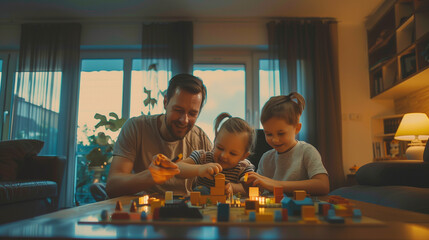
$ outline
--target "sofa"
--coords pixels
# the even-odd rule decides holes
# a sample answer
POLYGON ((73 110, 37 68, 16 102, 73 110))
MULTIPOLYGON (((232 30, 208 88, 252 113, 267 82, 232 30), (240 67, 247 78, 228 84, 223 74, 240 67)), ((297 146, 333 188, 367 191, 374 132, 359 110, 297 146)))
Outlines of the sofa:
POLYGON ((395 160, 369 163, 359 168, 356 174, 357 185, 339 188, 331 192, 330 195, 338 195, 347 198, 381 205, 396 208, 422 213, 429 214, 429 144, 426 144, 423 161, 419 160, 395 160))
POLYGON ((65 172, 65 158, 56 156, 37 156, 44 144, 42 141, 29 139, 30 140, 13 140, 0 142, 0 224, 37 216, 43 214, 58 210, 59 197, 65 172))

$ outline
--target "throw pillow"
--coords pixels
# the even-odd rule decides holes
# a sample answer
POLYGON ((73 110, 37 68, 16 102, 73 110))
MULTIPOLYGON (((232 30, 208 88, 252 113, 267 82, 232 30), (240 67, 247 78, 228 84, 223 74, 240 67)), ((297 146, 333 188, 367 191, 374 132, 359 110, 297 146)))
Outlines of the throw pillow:
POLYGON ((31 139, 25 139, 21 140, 14 140, 4 141, 0 142, 0 181, 15 181, 19 170, 25 163, 25 161, 28 157, 35 156, 40 152, 43 147, 44 143, 43 141, 31 139))

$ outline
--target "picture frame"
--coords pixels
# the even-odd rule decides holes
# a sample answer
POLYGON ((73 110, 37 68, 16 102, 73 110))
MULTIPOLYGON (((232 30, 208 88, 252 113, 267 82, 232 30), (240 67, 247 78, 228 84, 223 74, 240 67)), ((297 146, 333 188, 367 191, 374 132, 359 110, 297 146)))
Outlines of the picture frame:
POLYGON ((408 54, 402 55, 400 59, 401 69, 401 75, 402 79, 403 79, 407 77, 416 72, 416 56, 414 52, 408 54))

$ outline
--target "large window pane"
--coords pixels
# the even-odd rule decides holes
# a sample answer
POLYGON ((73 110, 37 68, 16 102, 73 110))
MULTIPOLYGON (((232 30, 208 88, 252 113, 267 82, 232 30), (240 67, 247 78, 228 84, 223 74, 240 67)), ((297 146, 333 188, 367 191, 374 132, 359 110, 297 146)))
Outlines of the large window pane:
POLYGON ((194 64, 194 75, 200 77, 203 81, 207 88, 207 102, 202 111, 198 119, 198 124, 208 135, 213 142, 214 139, 213 123, 218 114, 224 112, 228 112, 234 117, 239 117, 245 120, 245 65, 241 64, 194 64))
POLYGON ((100 182, 105 182, 108 172, 109 164, 112 156, 111 152, 113 144, 119 133, 119 129, 115 129, 115 125, 109 125, 109 123, 122 123, 120 115, 122 111, 123 73, 123 59, 92 59, 90 60, 82 60, 82 67, 80 84, 77 139, 76 168, 76 201, 80 204, 94 202, 88 188, 91 183, 100 182), (117 114, 118 119, 114 115, 117 114))
POLYGON ((168 80, 171 79, 171 71, 166 71, 168 62, 169 61, 161 60, 156 61, 156 64, 150 64, 148 60, 138 59, 134 59, 132 63, 131 84, 130 117, 137 116, 144 114, 147 115, 151 115, 163 113, 164 110, 163 105, 163 94, 168 86, 168 80))
MULTIPOLYGON (((261 114, 262 110, 262 109, 264 105, 268 100, 270 97, 280 95, 280 94, 279 71, 270 71, 268 65, 270 60, 266 59, 260 59, 259 62, 259 110, 261 114)), ((260 128, 262 128, 262 124, 260 122, 260 128)))

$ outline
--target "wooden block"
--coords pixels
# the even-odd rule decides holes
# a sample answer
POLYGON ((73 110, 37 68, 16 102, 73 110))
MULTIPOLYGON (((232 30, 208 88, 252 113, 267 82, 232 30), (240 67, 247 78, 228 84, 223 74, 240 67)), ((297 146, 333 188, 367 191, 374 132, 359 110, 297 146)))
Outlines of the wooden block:
POLYGON ((308 206, 302 206, 301 209, 301 216, 303 220, 307 219, 308 218, 315 218, 315 210, 314 206, 310 206, 306 205, 308 206))
POLYGON ((295 190, 293 193, 293 199, 296 200, 300 201, 305 199, 306 195, 307 195, 306 192, 307 191, 301 190, 295 190))
POLYGON ((225 185, 225 179, 223 178, 216 178, 215 181, 215 187, 224 187, 225 185))
POLYGON ((256 213, 256 222, 273 222, 274 220, 273 214, 264 214, 256 213))
POLYGON ((173 192, 171 191, 166 191, 165 194, 165 203, 173 203, 173 192))
POLYGON ((162 204, 161 200, 157 199, 152 201, 151 201, 150 205, 151 207, 152 213, 154 209, 159 208, 163 205, 162 204))
POLYGON ((245 210, 253 210, 257 212, 259 212, 259 202, 256 200, 246 200, 245 203, 245 210))
POLYGON ((288 221, 288 209, 286 208, 282 208, 282 220, 284 221, 288 221))
POLYGON ((281 187, 274 187, 273 194, 275 196, 281 196, 283 199, 283 188, 281 187))
POLYGON ((135 201, 132 201, 130 206, 130 210, 128 211, 133 212, 137 212, 137 206, 135 201))
POLYGON ((117 201, 116 204, 115 211, 122 211, 123 210, 122 203, 119 201, 117 201))
POLYGON ((191 192, 190 195, 191 204, 197 206, 199 205, 200 201, 199 201, 201 196, 201 192, 191 192))
POLYGON ((259 187, 249 187, 249 198, 253 199, 251 198, 253 197, 259 197, 259 187))
POLYGON ((111 219, 114 220, 129 220, 130 218, 130 217, 129 213, 120 211, 116 211, 111 215, 111 219))
POLYGON ((130 217, 130 220, 140 220, 141 218, 141 214, 136 212, 131 212, 133 213, 129 213, 130 217))
POLYGON ((224 186, 222 187, 211 187, 210 190, 210 195, 220 196, 221 195, 225 195, 225 188, 224 186))
POLYGON ((281 203, 281 199, 282 200, 284 196, 282 195, 278 195, 280 196, 275 196, 274 200, 275 198, 275 203, 281 203))

